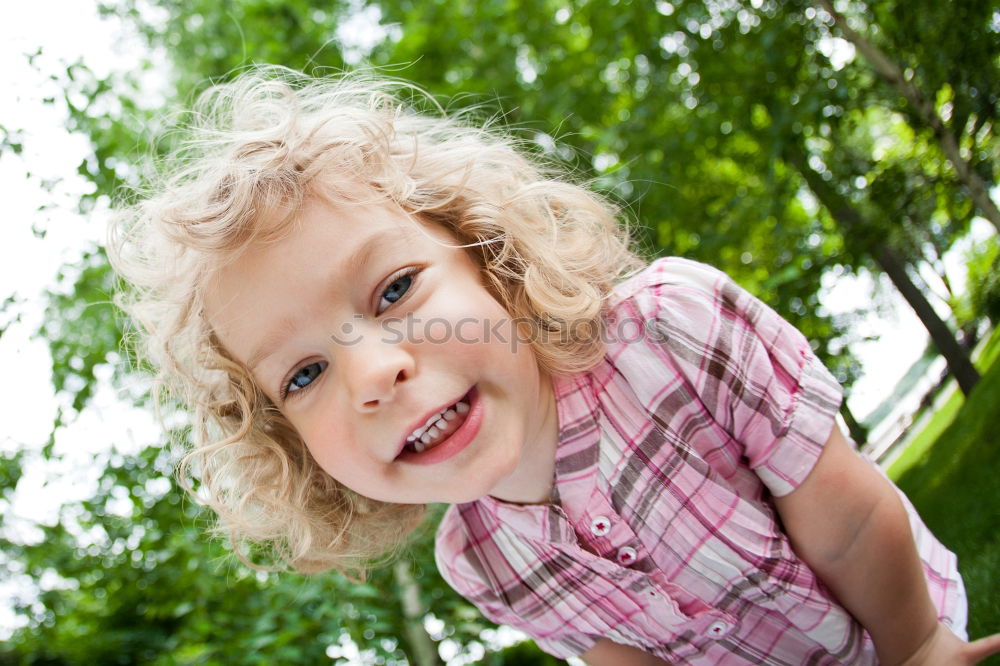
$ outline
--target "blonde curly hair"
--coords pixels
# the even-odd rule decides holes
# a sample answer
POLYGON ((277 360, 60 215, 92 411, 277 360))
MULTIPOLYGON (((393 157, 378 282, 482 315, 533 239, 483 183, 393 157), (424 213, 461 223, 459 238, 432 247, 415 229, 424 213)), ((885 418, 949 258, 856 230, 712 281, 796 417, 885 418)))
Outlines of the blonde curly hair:
POLYGON ((108 251, 113 265, 127 284, 117 299, 138 327, 142 355, 158 369, 157 402, 174 397, 193 410, 191 449, 178 466, 181 483, 218 514, 217 532, 228 535, 240 559, 259 568, 261 557, 305 573, 333 569, 355 573, 396 548, 421 520, 425 506, 379 503, 352 492, 323 472, 289 422, 254 382, 247 368, 228 353, 202 315, 204 288, 214 272, 253 244, 282 233, 297 209, 329 179, 348 178, 421 219, 442 226, 463 245, 482 269, 483 283, 514 318, 536 322, 552 335, 532 343, 540 367, 551 373, 573 373, 593 367, 604 353, 596 335, 579 336, 568 326, 600 327, 601 310, 614 284, 640 267, 612 205, 531 156, 508 134, 449 117, 416 87, 363 72, 316 79, 284 68, 268 67, 247 71, 228 83, 212 87, 198 99, 180 147, 172 154, 146 198, 122 211, 111 226, 108 251))

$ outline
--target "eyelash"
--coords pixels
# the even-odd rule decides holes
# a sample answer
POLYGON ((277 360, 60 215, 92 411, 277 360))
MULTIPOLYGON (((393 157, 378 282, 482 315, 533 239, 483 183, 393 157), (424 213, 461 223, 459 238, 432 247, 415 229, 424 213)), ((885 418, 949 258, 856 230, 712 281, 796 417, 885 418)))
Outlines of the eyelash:
POLYGON ((319 370, 320 374, 325 368, 325 362, 313 362, 296 369, 282 383, 280 391, 280 398, 283 403, 288 399, 294 397, 298 394, 308 389, 319 375, 318 373, 309 384, 294 391, 289 390, 293 380, 299 373, 314 366, 324 366, 319 370))
POLYGON ((407 267, 394 274, 384 283, 386 287, 380 292, 379 299, 375 306, 375 310, 376 316, 383 314, 385 310, 379 310, 379 306, 383 297, 390 287, 397 282, 406 278, 411 278, 410 282, 405 291, 399 299, 390 303, 390 307, 407 298, 416 281, 415 278, 421 269, 418 267, 407 267))
MULTIPOLYGON (((382 299, 390 286, 406 278, 411 278, 410 282, 403 293, 397 300, 390 303, 389 307, 407 298, 414 285, 416 275, 422 270, 417 267, 409 267, 399 271, 391 276, 380 293, 379 300, 375 307, 376 316, 383 314, 385 310, 378 310, 382 299)), ((300 394, 310 388, 319 375, 317 374, 310 383, 294 391, 289 390, 293 380, 299 373, 313 366, 320 365, 325 366, 320 369, 320 374, 325 368, 326 362, 313 362, 296 369, 283 381, 279 392, 281 401, 283 402, 300 394)))

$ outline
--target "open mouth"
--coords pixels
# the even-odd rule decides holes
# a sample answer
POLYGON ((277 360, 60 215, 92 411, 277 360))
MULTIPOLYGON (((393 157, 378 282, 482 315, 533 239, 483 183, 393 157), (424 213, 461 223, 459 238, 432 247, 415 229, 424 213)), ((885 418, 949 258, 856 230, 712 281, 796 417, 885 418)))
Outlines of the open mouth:
POLYGON ((417 428, 407 437, 403 452, 420 453, 433 448, 446 440, 464 424, 470 410, 472 389, 469 390, 462 398, 440 410, 429 418, 423 425, 417 428))

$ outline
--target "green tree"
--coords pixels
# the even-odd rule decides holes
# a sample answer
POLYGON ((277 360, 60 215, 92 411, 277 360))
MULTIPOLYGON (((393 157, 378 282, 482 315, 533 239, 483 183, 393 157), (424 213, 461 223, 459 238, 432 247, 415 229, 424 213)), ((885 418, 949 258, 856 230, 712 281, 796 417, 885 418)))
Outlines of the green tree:
POLYGON ((560 130, 560 141, 580 156, 579 169, 622 198, 648 228, 647 239, 653 251, 684 254, 719 265, 756 291, 819 343, 820 354, 836 368, 841 365, 823 341, 836 341, 830 321, 819 315, 819 277, 834 264, 886 271, 921 317, 966 392, 979 377, 949 327, 942 322, 909 276, 911 266, 927 260, 922 246, 907 241, 910 236, 934 238, 937 248, 946 248, 966 227, 972 212, 955 182, 946 176, 925 196, 927 170, 940 174, 943 159, 916 136, 896 138, 923 156, 913 167, 897 160, 894 169, 879 169, 875 138, 887 125, 872 110, 897 111, 899 100, 880 86, 866 66, 835 67, 823 50, 831 37, 828 21, 810 4, 802 2, 703 3, 633 3, 552 3, 527 16, 500 3, 399 2, 388 8, 387 20, 429 27, 410 31, 375 54, 376 62, 414 61, 407 71, 436 90, 472 90, 518 103, 511 120, 542 118, 560 130), (802 191, 810 189, 825 211, 819 215, 803 209, 802 191), (846 201, 866 212, 847 226, 838 201, 846 201), (823 198, 809 185, 815 172, 829 185, 822 193, 839 193, 840 199, 823 198), (873 183, 861 192, 854 184, 867 176, 873 183), (898 219, 901 202, 907 202, 906 225, 898 219))
MULTIPOLYGON (((1000 73, 1000 42, 989 34, 997 31, 991 26, 995 10, 988 3, 965 0, 947 3, 909 3, 906 12, 880 13, 881 24, 889 27, 889 41, 913 61, 913 66, 905 70, 876 43, 860 31, 852 28, 847 17, 835 9, 831 0, 818 0, 843 35, 854 44, 882 79, 905 99, 915 125, 929 130, 982 214, 1000 231, 1000 210, 992 200, 989 191, 995 184, 992 165, 980 151, 992 142, 992 126, 996 116, 996 82, 1000 73), (948 105, 949 121, 942 117, 936 101, 939 94, 960 91, 948 105), (952 57, 947 68, 943 67, 939 54, 943 39, 947 42, 945 49, 952 57), (963 140, 972 158, 963 156, 963 140), (985 175, 977 170, 977 166, 984 167, 985 175), (980 137, 981 130, 986 130, 985 139, 980 137), (973 123, 967 134, 967 122, 973 123), (926 50, 933 43, 934 51, 926 50)), ((871 10, 863 5, 862 17, 871 10)))
MULTIPOLYGON (((844 382, 858 370, 845 351, 850 321, 833 320, 818 302, 822 276, 867 268, 887 271, 918 309, 928 304, 912 267, 939 256, 965 230, 974 211, 987 208, 942 142, 941 126, 953 135, 966 166, 989 187, 994 181, 997 42, 987 1, 944 3, 850 3, 823 11, 803 0, 590 2, 558 0, 524 3, 496 0, 414 0, 314 3, 303 0, 193 0, 116 0, 103 10, 126 18, 166 62, 167 99, 150 93, 141 73, 158 65, 144 59, 130 74, 99 78, 80 62, 61 73, 71 128, 89 137, 94 152, 78 168, 96 187, 80 206, 140 189, 154 161, 174 141, 160 114, 185 107, 200 89, 253 63, 270 62, 322 73, 363 57, 365 30, 348 31, 349 21, 367 10, 381 15, 382 33, 366 59, 449 99, 450 110, 472 103, 520 135, 540 157, 570 165, 580 181, 589 182, 622 204, 647 254, 680 254, 710 262, 729 272, 800 327, 844 382), (861 36, 893 61, 924 101, 919 104, 865 59, 839 61, 831 46, 839 34, 861 46, 861 36), (927 100, 941 123, 927 121, 927 100)), ((39 582, 55 571, 62 584, 47 587, 36 602, 17 608, 29 623, 0 648, 0 660, 15 663, 316 663, 343 633, 387 660, 433 663, 437 656, 418 621, 429 611, 445 623, 444 635, 468 645, 488 623, 446 587, 435 571, 428 532, 416 542, 405 564, 379 569, 361 586, 330 574, 310 578, 254 573, 232 563, 231 553, 201 535, 208 519, 171 483, 171 451, 152 445, 135 457, 110 455, 95 497, 63 509, 63 520, 34 545, 5 541, 3 567, 39 582)), ((102 251, 95 247, 65 273, 63 287, 53 292, 43 333, 51 343, 56 389, 71 397, 56 427, 86 407, 101 367, 112 364, 120 375, 143 370, 122 352, 123 323, 108 304, 114 283, 102 251)), ((0 459, 0 498, 18 483, 25 456, 0 459)), ((934 342, 947 350, 956 336, 938 319, 934 342)), ((19 150, 18 134, 0 127, 0 150, 19 150)), ((487 663, 526 663, 522 653, 488 655, 487 663)), ((963 357, 948 352, 953 369, 963 357)))

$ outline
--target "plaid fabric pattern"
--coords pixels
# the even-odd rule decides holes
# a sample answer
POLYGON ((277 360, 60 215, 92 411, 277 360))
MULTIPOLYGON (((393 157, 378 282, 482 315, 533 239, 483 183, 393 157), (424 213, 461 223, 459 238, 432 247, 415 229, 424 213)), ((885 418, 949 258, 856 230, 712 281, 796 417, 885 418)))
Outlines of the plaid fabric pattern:
MULTIPOLYGON (((717 270, 673 257, 658 261, 617 289, 606 319, 611 340, 604 363, 589 372, 555 380, 560 431, 552 502, 547 505, 512 505, 489 497, 450 508, 437 534, 437 557, 440 570, 449 583, 494 622, 515 626, 533 637, 543 650, 560 657, 580 655, 602 637, 646 650, 674 664, 875 664, 872 641, 790 548, 769 498, 791 492, 811 471, 834 424, 842 395, 838 384, 817 361, 803 335, 717 270)), ((934 600, 944 621, 964 630, 964 595, 954 556, 935 540, 905 500, 934 600)))

